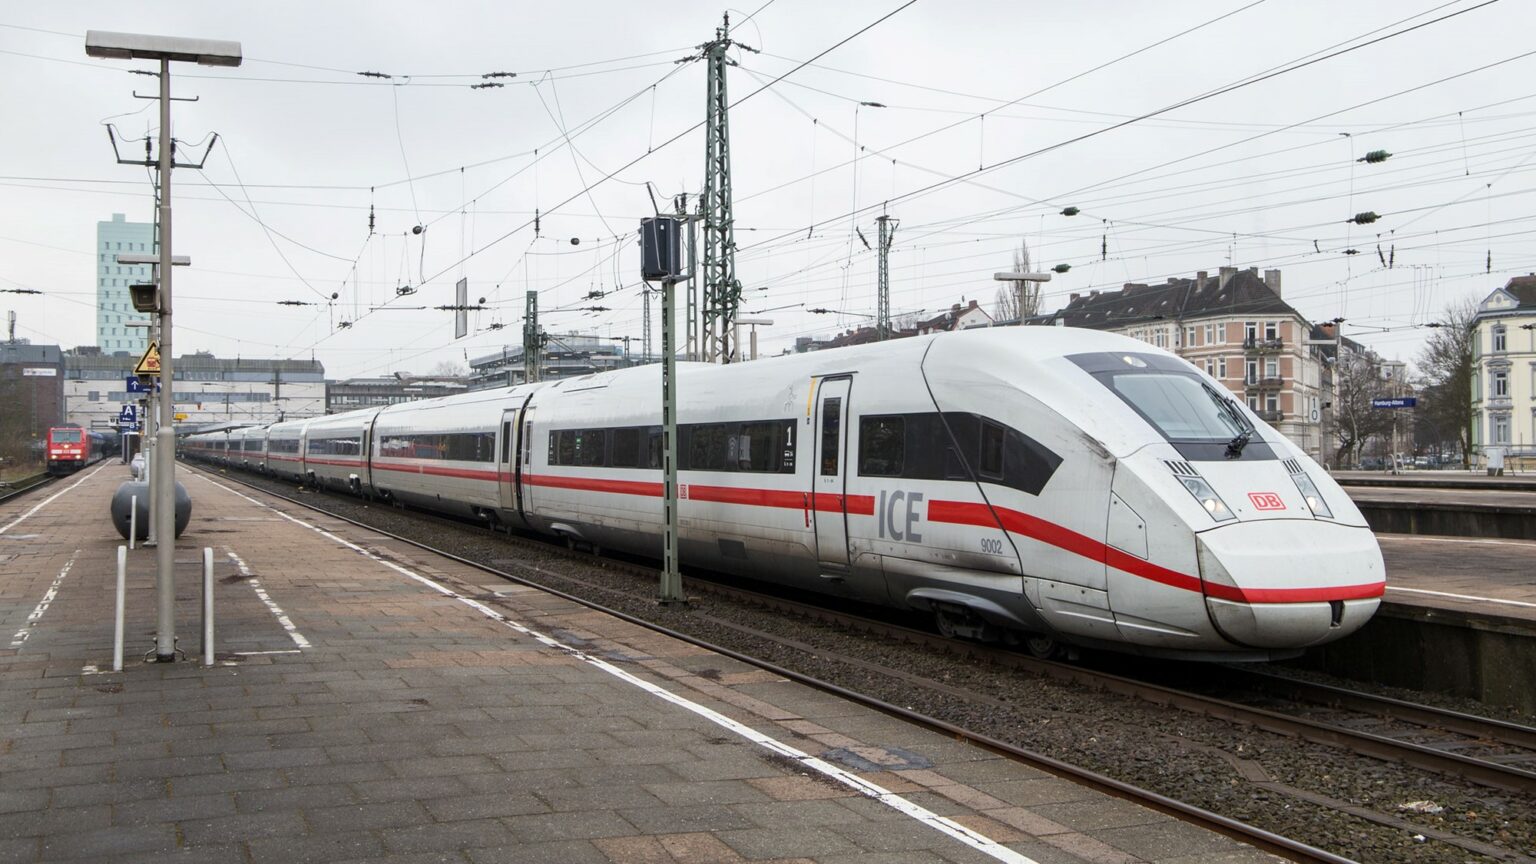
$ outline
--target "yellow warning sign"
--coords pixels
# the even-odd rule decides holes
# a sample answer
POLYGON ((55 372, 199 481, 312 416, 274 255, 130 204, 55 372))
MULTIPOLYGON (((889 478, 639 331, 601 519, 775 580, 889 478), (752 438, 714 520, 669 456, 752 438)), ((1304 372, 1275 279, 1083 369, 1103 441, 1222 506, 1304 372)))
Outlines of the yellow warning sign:
POLYGON ((158 377, 161 371, 161 363, 158 342, 152 341, 136 365, 134 371, 134 375, 158 377))

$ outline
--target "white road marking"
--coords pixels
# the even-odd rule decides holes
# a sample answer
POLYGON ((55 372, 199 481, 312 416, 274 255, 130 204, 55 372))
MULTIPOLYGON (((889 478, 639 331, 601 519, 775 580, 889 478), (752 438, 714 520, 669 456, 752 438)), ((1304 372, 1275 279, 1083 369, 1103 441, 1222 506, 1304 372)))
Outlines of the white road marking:
POLYGON ((858 793, 888 806, 997 860, 1017 864, 1039 863, 953 820, 935 813, 854 774, 761 733, 720 713, 685 698, 534 630, 471 598, 464 596, 429 578, 379 557, 371 552, 320 527, 306 522, 201 475, 197 475, 207 482, 249 502, 268 509, 295 524, 311 530, 445 596, 469 606, 488 618, 664 700, 846 786, 858 793))
MULTIPOLYGON (((226 545, 225 550, 227 555, 236 565, 242 576, 246 577, 258 597, 269 609, 299 649, 311 648, 311 643, 299 632, 281 608, 276 605, 267 592, 260 584, 260 580, 252 576, 252 572, 244 560, 226 545)), ((278 652, 239 652, 252 654, 265 653, 280 653, 278 652)))
POLYGON ((280 649, 278 650, 247 651, 233 652, 236 656, 257 656, 287 654, 298 654, 303 652, 299 649, 280 649))
POLYGON ((17 631, 10 643, 10 648, 19 648, 27 641, 36 625, 50 607, 58 592, 60 586, 71 570, 76 559, 81 550, 76 549, 47 590, 39 603, 28 617, 26 622, 21 629, 17 631))
POLYGON ((1388 585, 1386 590, 1436 596, 1467 601, 1515 606, 1536 609, 1536 603, 1472 595, 1468 595, 1422 589, 1408 588, 1388 585))
POLYGON ((6 525, 0 527, 0 535, 4 533, 42 509, 56 499, 77 487, 107 466, 111 462, 105 462, 100 466, 82 477, 73 484, 61 490, 33 507, 22 515, 6 525))

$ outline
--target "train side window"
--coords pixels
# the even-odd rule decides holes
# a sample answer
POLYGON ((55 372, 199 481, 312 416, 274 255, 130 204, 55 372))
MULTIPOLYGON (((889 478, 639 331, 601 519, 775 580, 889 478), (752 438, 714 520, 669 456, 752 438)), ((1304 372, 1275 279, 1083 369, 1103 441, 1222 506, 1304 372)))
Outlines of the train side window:
POLYGON ((558 465, 574 465, 576 459, 577 439, 578 431, 566 429, 551 434, 556 437, 554 457, 551 462, 558 465))
POLYGON ((1006 436, 1004 427, 994 422, 983 419, 981 422, 980 453, 978 464, 979 473, 985 478, 1000 481, 1004 478, 1004 444, 1006 436))
POLYGON ((822 402, 822 423, 821 476, 835 476, 838 472, 840 444, 841 397, 829 397, 822 402))
POLYGON ((978 419, 975 415, 966 413, 945 413, 942 418, 947 427, 951 440, 945 447, 944 479, 957 480, 971 480, 970 466, 977 464, 980 431, 978 419))
POLYGON ((635 427, 612 429, 611 441, 612 451, 610 465, 614 467, 634 468, 639 466, 640 449, 639 444, 640 429, 635 427))
POLYGON ((726 470, 726 462, 728 429, 725 424, 689 424, 680 430, 683 441, 680 450, 686 454, 686 462, 678 467, 692 470, 726 470))
POLYGON ((512 421, 504 421, 502 429, 503 446, 502 449, 502 462, 510 465, 512 457, 512 421))
POLYGON ((662 469, 664 456, 663 439, 663 428, 658 426, 653 426, 646 429, 646 467, 653 469, 662 469))
POLYGON ((901 416, 864 416, 860 422, 859 455, 859 474, 863 476, 877 476, 898 477, 903 475, 905 448, 905 421, 901 416))
POLYGON ((603 465, 605 444, 606 440, 605 430, 599 429, 587 429, 578 433, 576 448, 576 464, 589 467, 597 467, 603 465))

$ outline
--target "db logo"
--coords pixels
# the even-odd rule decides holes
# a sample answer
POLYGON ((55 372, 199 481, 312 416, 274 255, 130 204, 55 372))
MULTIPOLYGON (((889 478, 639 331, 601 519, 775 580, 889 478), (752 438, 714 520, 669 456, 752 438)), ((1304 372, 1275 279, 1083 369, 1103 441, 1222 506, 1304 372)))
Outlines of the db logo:
POLYGON ((1247 494, 1255 508, 1259 510, 1283 510, 1287 507, 1279 495, 1271 492, 1252 492, 1247 494))

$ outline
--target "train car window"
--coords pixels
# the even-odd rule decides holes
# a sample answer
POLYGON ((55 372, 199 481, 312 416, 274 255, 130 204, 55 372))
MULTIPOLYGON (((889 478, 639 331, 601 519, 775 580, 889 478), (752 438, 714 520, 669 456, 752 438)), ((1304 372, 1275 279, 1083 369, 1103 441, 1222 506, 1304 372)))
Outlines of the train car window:
POLYGON ((1033 495, 1039 495, 1048 481, 1062 461, 1061 457, 1027 436, 1013 429, 1007 429, 1004 456, 1004 485, 1019 489, 1033 495))
POLYGON ((587 429, 578 433, 576 445, 576 465, 588 467, 601 467, 604 463, 604 455, 606 439, 605 429, 587 429))
POLYGON ((611 441, 611 458, 609 464, 615 467, 633 468, 639 467, 640 453, 640 435, 641 429, 637 427, 626 427, 612 430, 611 441))
POLYGON ((739 451, 737 460, 732 464, 736 470, 764 473, 794 473, 794 423, 791 419, 753 422, 742 424, 739 437, 744 448, 739 451))
POLYGON ((727 424, 690 424, 680 428, 681 450, 686 456, 679 468, 691 470, 713 470, 718 471, 727 469, 727 439, 729 435, 727 424))
POLYGON ((658 470, 663 468, 664 449, 663 444, 663 428, 658 426, 646 427, 646 463, 644 467, 658 470))
POLYGON ((865 416, 860 421, 859 473, 863 476, 897 476, 910 479, 972 481, 972 465, 979 479, 1012 487, 1038 496, 1062 461, 1061 457, 1023 433, 995 421, 967 413, 929 413, 865 416))
POLYGON ((822 425, 821 476, 835 476, 838 472, 840 445, 841 397, 832 397, 824 400, 822 406, 822 425))
POLYGON ((1004 478, 1004 442, 1006 437, 1003 425, 982 418, 980 434, 980 451, 978 463, 978 471, 983 478, 1000 481, 1004 478))
POLYGON ((578 430, 566 429, 551 434, 558 442, 556 449, 552 452, 551 464, 562 465, 575 465, 578 430))
POLYGON ((905 463, 905 419, 900 416, 864 416, 860 422, 859 453, 859 474, 863 476, 902 476, 905 463))
POLYGON ((942 415, 943 423, 947 426, 951 441, 949 448, 945 455, 944 479, 967 480, 972 479, 970 467, 977 465, 980 447, 980 424, 977 415, 966 413, 947 412, 942 415))
POLYGON ((440 442, 441 458, 454 461, 487 462, 494 462, 494 433, 486 432, 475 432, 471 433, 454 433, 438 436, 440 442))
POLYGON ((502 464, 510 464, 512 459, 512 421, 504 421, 502 429, 503 446, 502 451, 502 464))

